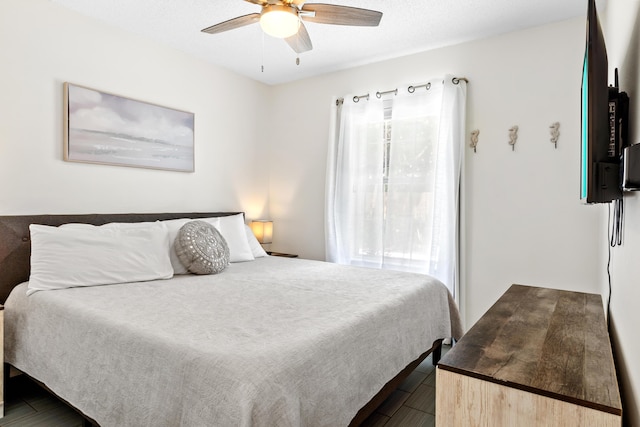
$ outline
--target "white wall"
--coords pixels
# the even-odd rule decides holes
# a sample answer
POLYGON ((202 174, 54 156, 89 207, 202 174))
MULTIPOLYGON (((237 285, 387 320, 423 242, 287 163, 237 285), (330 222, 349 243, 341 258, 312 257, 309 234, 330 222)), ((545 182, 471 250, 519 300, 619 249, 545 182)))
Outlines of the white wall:
POLYGON ((474 129, 481 130, 477 154, 467 145, 465 152, 466 215, 465 286, 461 295, 467 326, 472 325, 512 283, 527 284, 599 293, 604 276, 603 254, 606 236, 601 236, 601 220, 606 213, 601 206, 584 206, 579 199, 580 113, 580 94, 585 25, 581 18, 401 58, 280 86, 273 94, 272 110, 278 115, 286 114, 286 120, 273 121, 270 166, 270 209, 274 224, 274 248, 317 259, 324 259, 324 193, 326 155, 331 108, 337 98, 346 94, 391 89, 401 84, 416 84, 447 73, 469 77, 467 134, 474 129), (508 128, 519 125, 519 138, 514 152, 508 144, 508 128), (550 123, 561 122, 558 149, 550 141, 550 123))
MULTIPOLYGON (((638 338, 638 325, 640 325, 640 311, 638 307, 640 300, 639 264, 640 244, 640 193, 625 194, 625 228, 623 245, 612 250, 612 264, 611 268, 612 286, 611 316, 612 332, 620 381, 623 394, 623 411, 626 426, 640 426, 640 342, 638 338)), ((620 87, 630 95, 630 143, 638 143, 640 136, 640 0, 617 0, 608 2, 606 12, 600 16, 607 46, 611 80, 613 84, 613 70, 619 67, 620 87)), ((607 290, 603 289, 602 293, 607 294, 607 290)), ((606 227, 604 220, 602 228, 606 227)))
POLYGON ((0 76, 0 214, 245 210, 249 218, 268 215, 268 171, 262 159, 267 155, 267 147, 257 142, 265 124, 260 119, 267 103, 269 87, 197 60, 180 52, 68 10, 46 0, 3 0, 0 4, 0 51, 3 55, 0 76), (195 173, 186 173, 64 162, 62 158, 63 81, 195 113, 195 173))

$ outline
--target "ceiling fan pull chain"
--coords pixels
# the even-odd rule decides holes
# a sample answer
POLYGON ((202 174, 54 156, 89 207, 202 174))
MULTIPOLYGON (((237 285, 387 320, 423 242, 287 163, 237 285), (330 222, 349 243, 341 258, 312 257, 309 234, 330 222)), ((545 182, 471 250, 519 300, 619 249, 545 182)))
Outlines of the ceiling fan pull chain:
POLYGON ((264 73, 264 54, 265 40, 265 36, 263 31, 262 34, 262 40, 261 59, 261 72, 264 73))

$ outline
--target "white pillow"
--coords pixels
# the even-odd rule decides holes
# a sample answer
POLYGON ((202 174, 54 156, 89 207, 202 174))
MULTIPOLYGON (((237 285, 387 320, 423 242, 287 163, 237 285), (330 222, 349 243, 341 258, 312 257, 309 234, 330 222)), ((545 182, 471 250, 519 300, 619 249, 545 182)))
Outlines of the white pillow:
POLYGON ((243 214, 237 214, 235 215, 200 219, 211 224, 217 228, 227 242, 230 252, 230 263, 236 262, 251 261, 255 259, 247 239, 243 214))
POLYGON ((161 223, 140 223, 124 225, 94 226, 86 224, 79 224, 57 227, 30 224, 31 242, 31 270, 27 292, 27 296, 39 290, 61 289, 73 287, 101 285, 172 278, 173 271, 169 257, 169 241, 167 227, 161 223))
POLYGON ((190 272, 187 269, 182 263, 177 255, 174 243, 182 226, 193 220, 185 217, 180 219, 168 220, 160 221, 167 226, 170 246, 169 253, 171 264, 176 275, 187 274, 190 272))
POLYGON ((259 242, 251 229, 248 225, 245 225, 245 230, 247 238, 249 245, 254 257, 255 258, 268 256, 268 255, 259 242))
MULTIPOLYGON (((166 225, 168 233, 169 248, 168 249, 170 259, 175 275, 189 274, 189 271, 180 261, 176 253, 174 242, 178 234, 181 227, 193 219, 187 218, 181 218, 179 219, 167 220, 152 222, 144 222, 124 223, 118 222, 108 223, 101 226, 106 228, 113 227, 127 228, 128 227, 138 227, 142 225, 150 225, 156 223, 162 223, 166 225)), ((87 228, 96 227, 92 225, 83 223, 69 223, 59 226, 66 228, 74 227, 79 228, 83 227, 87 228)))

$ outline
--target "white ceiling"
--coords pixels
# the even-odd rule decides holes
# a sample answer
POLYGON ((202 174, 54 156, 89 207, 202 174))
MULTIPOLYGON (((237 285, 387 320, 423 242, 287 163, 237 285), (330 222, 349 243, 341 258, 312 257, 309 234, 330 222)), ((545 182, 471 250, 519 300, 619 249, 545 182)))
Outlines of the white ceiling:
POLYGON ((201 33, 201 29, 238 16, 260 11, 260 6, 241 0, 51 0, 61 5, 127 30, 149 37, 205 60, 267 84, 277 84, 440 47, 579 16, 586 16, 587 0, 319 0, 318 2, 373 9, 384 13, 379 27, 351 27, 306 23, 314 48, 300 55, 300 65, 296 65, 296 55, 283 40, 264 35, 258 23, 215 35, 201 33))

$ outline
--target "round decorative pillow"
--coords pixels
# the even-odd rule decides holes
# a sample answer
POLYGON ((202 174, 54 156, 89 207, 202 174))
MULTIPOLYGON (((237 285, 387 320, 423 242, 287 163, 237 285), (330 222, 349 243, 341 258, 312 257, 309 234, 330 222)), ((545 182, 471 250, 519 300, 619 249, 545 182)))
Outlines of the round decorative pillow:
POLYGON ((197 220, 191 221, 182 226, 174 242, 174 247, 177 255, 180 261, 189 272, 197 274, 215 274, 224 270, 229 263, 230 252, 226 240, 214 226, 206 222, 197 220))

